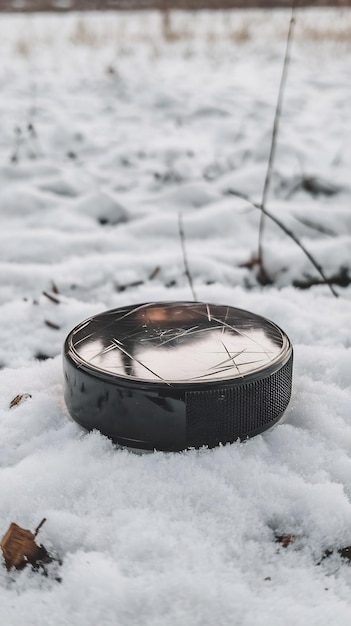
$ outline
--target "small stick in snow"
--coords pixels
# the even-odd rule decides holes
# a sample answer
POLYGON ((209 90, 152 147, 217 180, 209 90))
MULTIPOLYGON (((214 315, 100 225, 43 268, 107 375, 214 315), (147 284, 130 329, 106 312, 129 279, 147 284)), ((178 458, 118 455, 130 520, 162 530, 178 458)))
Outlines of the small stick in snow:
MULTIPOLYGON (((231 190, 230 193, 243 199, 249 203, 253 207, 260 210, 263 213, 277 225, 297 244, 307 257, 318 272, 323 280, 323 284, 327 285, 335 298, 339 297, 339 295, 335 290, 330 280, 326 276, 321 266, 293 232, 282 222, 274 215, 260 205, 254 202, 246 195, 231 190)), ((241 267, 246 267, 251 268, 260 263, 258 256, 248 262, 241 264, 241 267)))
POLYGON ((196 303, 197 298, 194 287, 193 282, 192 276, 190 270, 187 258, 185 243, 185 236, 182 223, 182 215, 179 211, 178 218, 178 227, 181 244, 185 271, 189 284, 193 299, 196 303))
POLYGON ((297 0, 292 0, 291 14, 288 33, 287 37, 286 48, 282 72, 274 118, 270 149, 265 180, 263 190, 261 204, 262 209, 259 228, 258 249, 258 263, 259 267, 258 280, 263 284, 268 284, 272 282, 264 266, 263 249, 263 238, 266 212, 265 211, 266 205, 273 169, 280 120, 282 109, 284 92, 287 79, 290 60, 290 52, 294 26, 295 24, 295 12, 297 0))
POLYGON ((60 300, 58 298, 51 294, 45 291, 43 291, 42 294, 46 297, 52 302, 56 304, 60 304, 60 300))
POLYGON ((43 518, 35 530, 34 535, 35 538, 38 534, 40 530, 46 521, 46 518, 43 518))
POLYGON ((161 266, 156 266, 153 271, 150 273, 149 278, 150 281, 154 279, 159 273, 161 268, 159 267, 161 266))
POLYGON ((56 330, 60 330, 60 326, 55 323, 50 321, 51 320, 44 320, 44 323, 50 328, 56 330))

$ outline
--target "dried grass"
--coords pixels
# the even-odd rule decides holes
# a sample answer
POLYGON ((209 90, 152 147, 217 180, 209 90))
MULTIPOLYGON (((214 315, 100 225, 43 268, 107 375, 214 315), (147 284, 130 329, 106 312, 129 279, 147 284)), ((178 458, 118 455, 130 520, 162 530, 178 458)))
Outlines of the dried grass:
MULTIPOLYGON (((158 23, 144 18, 136 28, 131 28, 124 14, 116 12, 115 17, 108 22, 101 20, 92 20, 88 14, 82 14, 74 20, 70 29, 63 34, 37 32, 34 28, 31 36, 25 31, 18 33, 12 44, 12 48, 15 56, 28 57, 37 46, 49 46, 60 42, 65 44, 95 49, 102 49, 112 45, 119 55, 126 56, 132 53, 135 45, 144 44, 150 49, 151 58, 160 56, 163 47, 169 45, 183 44, 183 55, 186 48, 191 55, 194 44, 205 44, 209 51, 216 46, 226 42, 234 46, 254 42, 257 38, 264 39, 271 36, 270 30, 266 23, 261 24, 256 15, 228 12, 217 12, 207 21, 192 12, 183 13, 165 9, 159 13, 158 23)), ((314 23, 309 14, 307 20, 303 14, 297 25, 296 40, 301 44, 316 44, 316 49, 322 50, 322 44, 330 44, 347 46, 351 44, 351 19, 343 12, 335 12, 330 23, 314 23)), ((273 37, 279 41, 285 37, 285 30, 278 25, 273 37)))
POLYGON ((82 18, 77 21, 77 22, 74 30, 70 37, 70 40, 73 44, 78 45, 90 47, 96 47, 99 43, 99 38, 97 32, 93 30, 93 28, 82 18))
POLYGON ((317 27, 303 26, 300 36, 303 41, 315 42, 319 43, 326 42, 330 42, 344 44, 351 44, 351 25, 341 29, 335 28, 322 29, 317 27))
POLYGON ((174 26, 171 13, 169 10, 162 11, 161 30, 161 35, 164 41, 171 43, 189 40, 193 38, 194 34, 189 28, 175 29, 174 26))
POLYGON ((16 54, 23 57, 28 57, 30 54, 31 49, 31 45, 29 41, 27 39, 21 38, 20 37, 15 44, 14 49, 15 54, 16 54))
POLYGON ((230 31, 228 35, 228 39, 234 43, 241 44, 248 42, 252 37, 252 34, 250 29, 249 24, 243 24, 239 29, 230 31))

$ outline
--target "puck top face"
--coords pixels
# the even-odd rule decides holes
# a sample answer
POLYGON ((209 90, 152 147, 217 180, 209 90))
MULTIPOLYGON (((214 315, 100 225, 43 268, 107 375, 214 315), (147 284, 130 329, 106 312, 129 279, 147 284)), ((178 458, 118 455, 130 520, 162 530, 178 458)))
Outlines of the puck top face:
POLYGON ((192 385, 235 381, 240 379, 275 371, 291 356, 292 348, 288 338, 279 327, 265 318, 243 310, 227 306, 192 302, 149 303, 106 311, 83 322, 72 331, 66 341, 66 352, 81 369, 95 372, 100 377, 117 378, 125 381, 172 385, 183 384, 192 385))

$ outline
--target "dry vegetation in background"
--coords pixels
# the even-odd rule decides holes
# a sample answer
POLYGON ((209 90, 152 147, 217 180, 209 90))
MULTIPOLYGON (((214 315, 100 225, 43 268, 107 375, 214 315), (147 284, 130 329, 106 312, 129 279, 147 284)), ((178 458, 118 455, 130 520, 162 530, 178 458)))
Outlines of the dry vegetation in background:
MULTIPOLYGON (((159 9, 164 10, 171 9, 194 10, 212 8, 210 9, 254 8, 291 7, 291 0, 0 0, 0 11, 13 11, 17 12, 30 11, 60 11, 62 12, 72 10, 102 10, 159 9)), ((351 6, 351 0, 299 0, 298 4, 300 7, 309 6, 327 6, 346 7, 351 6)))
MULTIPOLYGON (((257 37, 269 37, 273 34, 264 29, 270 20, 262 21, 263 12, 230 11, 204 12, 203 17, 207 19, 201 24, 201 16, 197 19, 192 19, 194 15, 187 12, 165 10, 158 13, 153 11, 151 25, 143 12, 142 29, 131 31, 122 27, 128 23, 128 14, 118 12, 106 14, 102 20, 94 20, 94 14, 76 14, 73 20, 68 19, 69 29, 60 34, 61 44, 94 49, 99 49, 112 45, 121 54, 128 53, 134 44, 141 43, 145 44, 155 58, 160 55, 162 50, 178 42, 186 42, 180 49, 187 55, 191 54, 197 43, 203 44, 200 49, 207 51, 225 42, 241 45, 251 41, 255 42, 257 37)), ((315 18, 316 13, 312 11, 297 25, 295 38, 304 43, 327 42, 345 45, 351 44, 351 16, 346 10, 327 12, 327 19, 320 25, 315 18), (330 19, 332 13, 334 17, 330 19)), ((344 285, 344 277, 340 275, 327 279, 322 269, 293 233, 283 226, 279 220, 266 211, 264 202, 258 205, 248 198, 240 195, 282 229, 305 253, 321 277, 318 281, 329 285, 334 295, 333 284, 344 285)), ((42 43, 53 44, 50 34, 45 32, 45 39, 40 40, 33 32, 31 37, 26 29, 14 42, 14 51, 18 56, 30 57, 32 50, 42 43)), ((258 255, 242 266, 251 269, 259 269, 257 280, 262 284, 267 284, 272 282, 264 267, 262 248, 262 238, 260 234, 258 255)), ((29 141, 34 145, 37 140, 32 122, 28 127, 27 136, 19 129, 16 136, 16 146, 12 162, 17 162, 17 155, 24 141, 29 141)), ((283 19, 281 26, 275 27, 274 36, 282 41, 286 40, 286 20, 283 19)), ((106 65, 106 73, 119 76, 119 70, 114 62, 106 65)), ((307 177, 302 178, 303 185, 311 184, 307 177)), ((347 274, 345 283, 349 284, 350 279, 347 274)), ((28 22, 28 17, 23 17, 24 22, 28 22)), ((305 283, 299 287, 307 287, 305 283)), ((31 21, 37 21, 35 16, 31 21)), ((291 24, 295 22, 292 16, 291 24)), ((182 231, 180 224, 180 239, 182 231)))
MULTIPOLYGON (((157 34, 147 21, 143 21, 143 30, 131 32, 125 29, 123 25, 123 19, 119 19, 116 12, 116 20, 107 20, 102 24, 97 24, 90 14, 83 14, 75 20, 73 28, 61 36, 71 45, 100 49, 112 44, 117 46, 132 45, 138 43, 148 44, 154 48, 158 43, 171 45, 180 42, 189 43, 202 40, 210 48, 227 41, 235 45, 244 44, 257 37, 257 31, 260 27, 257 17, 250 13, 245 14, 241 13, 240 18, 236 19, 236 12, 216 11, 216 20, 208 20, 208 26, 204 28, 197 28, 197 20, 189 19, 187 13, 176 11, 164 11, 159 14, 157 34)), ((341 10, 339 16, 327 25, 319 25, 309 21, 299 22, 296 29, 295 39, 302 43, 329 42, 342 45, 351 45, 351 19, 345 19, 345 11, 341 10)), ((42 43, 34 32, 30 34, 19 31, 17 38, 13 44, 14 53, 22 57, 30 56, 32 49, 38 44, 42 43)), ((283 39, 286 34, 286 27, 280 32, 275 32, 276 39, 283 39)))

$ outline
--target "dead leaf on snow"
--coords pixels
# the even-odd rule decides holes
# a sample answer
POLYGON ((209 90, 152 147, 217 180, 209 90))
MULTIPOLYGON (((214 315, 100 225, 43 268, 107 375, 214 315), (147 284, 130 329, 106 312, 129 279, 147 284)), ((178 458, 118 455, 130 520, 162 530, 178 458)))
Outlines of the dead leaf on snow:
POLYGON ((12 408, 24 401, 28 399, 28 398, 32 398, 32 395, 29 393, 22 393, 24 394, 19 394, 14 397, 11 401, 9 407, 10 408, 12 408))
POLYGON ((284 548, 288 547, 290 544, 294 543, 294 542, 297 538, 297 536, 292 534, 287 534, 283 535, 276 535, 275 537, 275 541, 279 543, 281 543, 284 548))
POLYGON ((2 550, 6 568, 9 570, 13 568, 20 570, 24 568, 29 562, 35 570, 42 567, 46 564, 51 563, 52 559, 43 545, 38 545, 35 540, 40 529, 46 520, 45 517, 38 526, 35 533, 21 527, 12 521, 7 531, 1 540, 0 545, 2 550))

